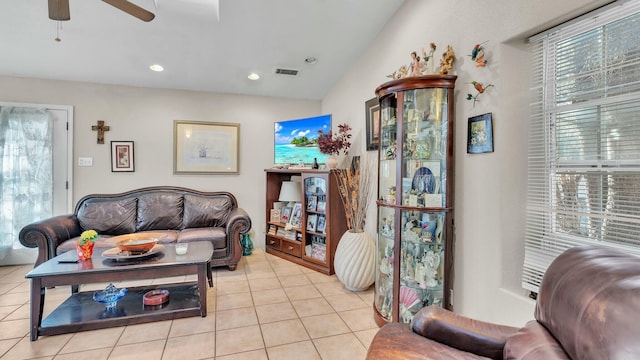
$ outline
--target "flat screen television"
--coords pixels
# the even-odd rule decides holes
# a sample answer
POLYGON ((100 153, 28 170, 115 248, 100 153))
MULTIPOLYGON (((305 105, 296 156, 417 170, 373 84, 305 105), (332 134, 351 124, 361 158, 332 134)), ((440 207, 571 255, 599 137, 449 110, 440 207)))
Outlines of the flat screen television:
POLYGON ((324 163, 328 155, 322 154, 319 149, 317 142, 319 129, 327 134, 331 129, 331 114, 312 117, 275 122, 274 143, 274 163, 279 164, 312 164, 315 157, 319 163, 324 163))

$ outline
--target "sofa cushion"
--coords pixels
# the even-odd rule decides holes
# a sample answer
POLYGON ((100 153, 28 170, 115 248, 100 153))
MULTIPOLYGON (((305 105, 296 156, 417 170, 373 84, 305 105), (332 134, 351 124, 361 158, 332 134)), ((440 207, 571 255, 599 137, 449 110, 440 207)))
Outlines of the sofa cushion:
POLYGON ((213 244, 214 251, 218 249, 227 249, 227 235, 224 228, 218 227, 210 227, 208 228, 199 228, 185 229, 179 232, 177 242, 209 241, 213 244))
POLYGON ((508 338, 504 348, 504 360, 536 360, 540 359, 551 360, 571 360, 564 350, 556 340, 541 324, 534 320, 530 321, 514 335, 508 338))
POLYGON ((137 198, 127 198, 119 200, 99 198, 95 199, 86 199, 78 210, 77 215, 80 226, 85 230, 92 229, 101 234, 118 235, 136 232, 136 218, 137 198))
POLYGON ((137 231, 154 230, 179 230, 182 226, 182 221, 184 197, 180 194, 165 192, 143 194, 138 197, 138 210, 136 227, 137 231))
POLYGON ((184 194, 184 213, 183 228, 192 228, 225 226, 230 212, 232 210, 233 204, 229 198, 225 196, 221 196, 213 198, 184 194))

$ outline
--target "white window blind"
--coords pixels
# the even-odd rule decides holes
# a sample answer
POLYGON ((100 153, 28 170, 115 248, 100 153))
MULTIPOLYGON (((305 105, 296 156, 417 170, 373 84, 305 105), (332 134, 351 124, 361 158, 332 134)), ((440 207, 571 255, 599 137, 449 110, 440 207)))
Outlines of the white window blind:
POLYGON ((525 259, 523 269, 523 288, 536 293, 545 271, 555 257, 570 247, 588 244, 599 244, 619 248, 640 255, 640 0, 620 2, 529 39, 532 55, 532 96, 529 146, 527 216, 525 238, 525 259))

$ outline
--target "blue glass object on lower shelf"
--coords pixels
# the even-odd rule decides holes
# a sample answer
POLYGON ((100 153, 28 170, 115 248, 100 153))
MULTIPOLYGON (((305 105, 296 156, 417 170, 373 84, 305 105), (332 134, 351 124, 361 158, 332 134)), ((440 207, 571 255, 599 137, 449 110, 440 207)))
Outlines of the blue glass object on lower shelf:
POLYGON ((127 292, 127 288, 117 289, 111 282, 105 289, 105 290, 94 293, 93 298, 94 301, 102 303, 106 305, 106 310, 111 311, 116 309, 117 302, 125 296, 127 292))

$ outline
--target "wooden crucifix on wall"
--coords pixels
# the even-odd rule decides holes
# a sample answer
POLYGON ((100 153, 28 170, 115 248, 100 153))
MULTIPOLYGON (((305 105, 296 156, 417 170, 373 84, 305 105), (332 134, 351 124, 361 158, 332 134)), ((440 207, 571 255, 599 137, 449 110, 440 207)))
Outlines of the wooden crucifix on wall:
POLYGON ((104 121, 100 120, 99 120, 96 125, 91 126, 92 131, 97 131, 97 143, 100 144, 104 144, 104 132, 110 130, 110 127, 104 125, 104 121))

